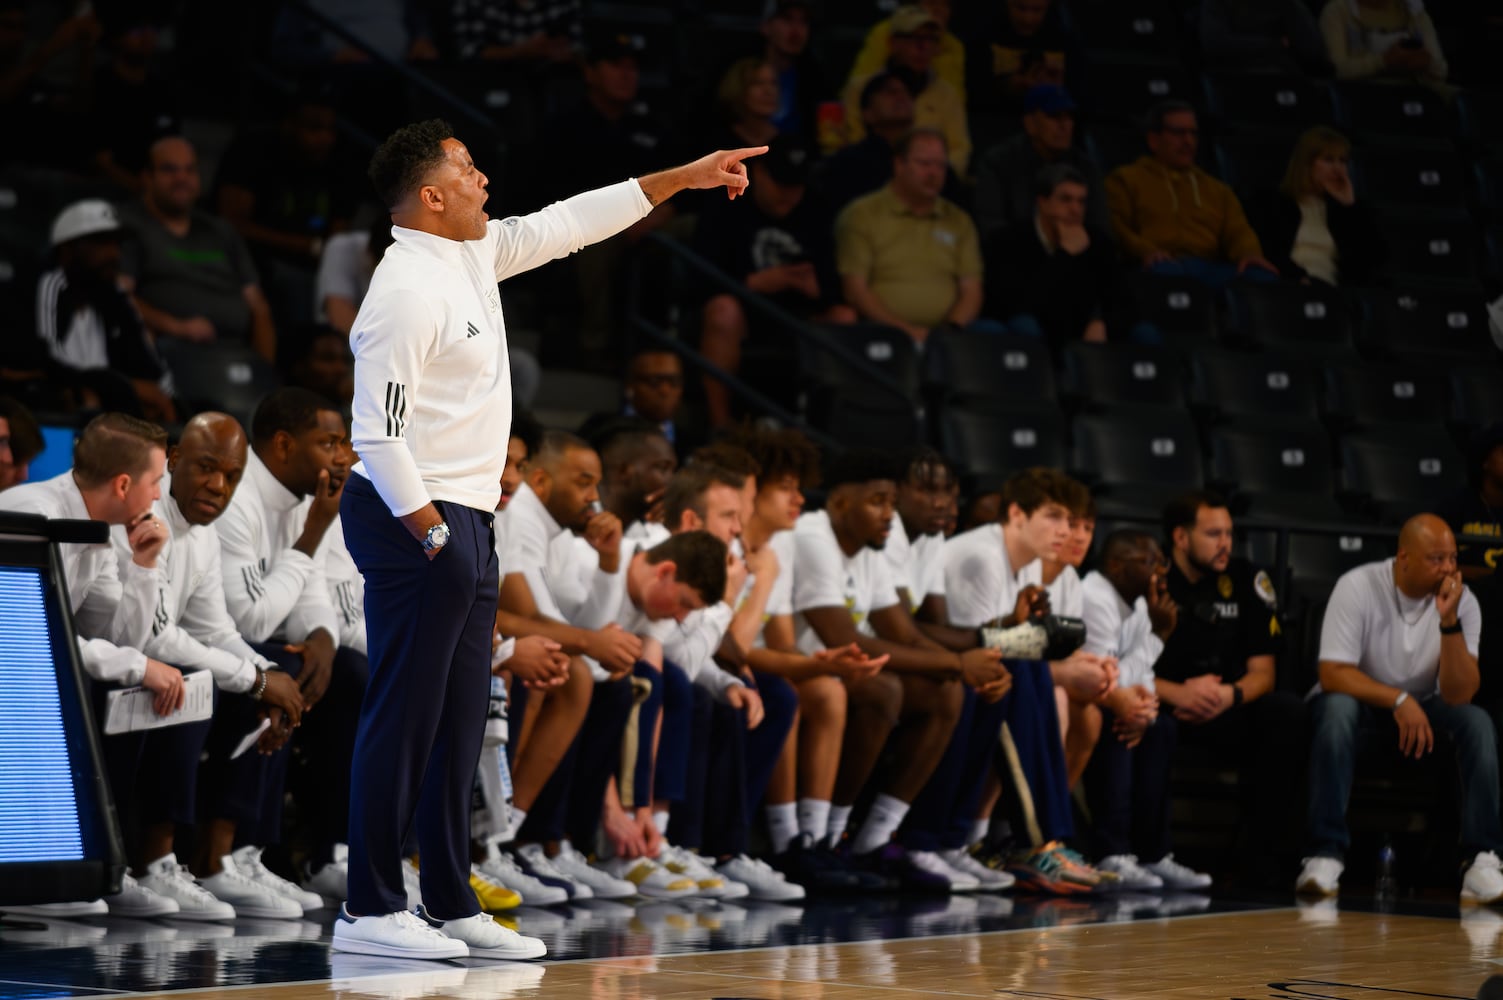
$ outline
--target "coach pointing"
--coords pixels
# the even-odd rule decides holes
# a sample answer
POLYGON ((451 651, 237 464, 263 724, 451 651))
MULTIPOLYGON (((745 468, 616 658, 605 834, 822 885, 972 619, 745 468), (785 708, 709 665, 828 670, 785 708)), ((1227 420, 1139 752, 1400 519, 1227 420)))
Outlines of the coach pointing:
POLYGON ((352 784, 348 902, 335 927, 333 947, 339 951, 422 958, 477 956, 529 959, 544 954, 543 942, 518 935, 482 913, 468 884, 470 787, 483 735, 499 572, 491 536, 512 406, 505 328, 497 282, 619 233, 679 190, 724 187, 733 198, 748 186, 744 160, 766 147, 715 153, 684 166, 577 195, 528 216, 490 221, 484 210, 488 181, 446 123, 434 120, 399 128, 375 153, 369 171, 377 193, 392 212, 394 242, 379 264, 350 333, 355 365, 352 441, 360 459, 344 489, 341 511, 347 546, 364 577, 371 677, 356 739, 352 784), (417 833, 424 907, 408 912, 400 864, 403 843, 410 829, 417 833))

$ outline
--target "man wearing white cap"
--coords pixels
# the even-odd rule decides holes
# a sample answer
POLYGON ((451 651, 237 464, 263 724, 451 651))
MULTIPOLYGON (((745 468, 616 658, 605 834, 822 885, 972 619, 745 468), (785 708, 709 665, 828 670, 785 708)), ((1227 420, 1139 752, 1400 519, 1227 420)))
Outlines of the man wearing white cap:
POLYGON ((160 422, 176 421, 171 379, 147 336, 140 316, 120 288, 121 227, 114 209, 107 201, 92 199, 69 204, 55 219, 50 235, 57 266, 39 279, 34 328, 48 355, 50 380, 70 391, 79 406, 129 412, 160 422))

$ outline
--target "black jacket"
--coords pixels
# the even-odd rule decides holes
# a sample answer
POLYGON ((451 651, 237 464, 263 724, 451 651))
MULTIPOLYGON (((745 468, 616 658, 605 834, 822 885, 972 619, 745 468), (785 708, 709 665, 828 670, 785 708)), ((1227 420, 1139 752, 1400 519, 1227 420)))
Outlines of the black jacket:
MULTIPOLYGON (((1349 207, 1325 195, 1328 226, 1337 248, 1339 283, 1344 286, 1372 285, 1377 281, 1387 260, 1386 244, 1370 207, 1360 200, 1349 207)), ((1297 203, 1281 193, 1271 193, 1256 199, 1249 217, 1259 238, 1265 257, 1278 268, 1281 278, 1297 281, 1312 277, 1289 258, 1301 221, 1301 212, 1297 203)))

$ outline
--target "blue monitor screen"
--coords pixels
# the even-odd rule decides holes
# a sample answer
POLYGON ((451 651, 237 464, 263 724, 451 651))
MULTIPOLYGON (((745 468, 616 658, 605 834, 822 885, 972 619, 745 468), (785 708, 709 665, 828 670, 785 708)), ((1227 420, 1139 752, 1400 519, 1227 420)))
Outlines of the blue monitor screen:
POLYGON ((48 613, 48 583, 42 569, 0 566, 0 682, 5 694, 0 699, 0 863, 82 860, 85 856, 79 804, 60 693, 60 678, 48 613))
POLYGON ((77 432, 76 428, 65 426, 43 425, 41 429, 44 442, 44 450, 33 459, 29 466, 29 480, 34 482, 52 478, 70 469, 73 462, 73 449, 77 432))

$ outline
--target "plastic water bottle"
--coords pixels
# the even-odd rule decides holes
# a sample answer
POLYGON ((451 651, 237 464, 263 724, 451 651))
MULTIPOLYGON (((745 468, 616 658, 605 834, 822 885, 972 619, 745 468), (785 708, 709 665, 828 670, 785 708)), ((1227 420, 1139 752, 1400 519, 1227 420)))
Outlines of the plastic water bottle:
POLYGON ((1378 854, 1375 887, 1375 896, 1380 899, 1390 899, 1395 895, 1396 887, 1394 872, 1396 855, 1390 839, 1386 839, 1378 854))

